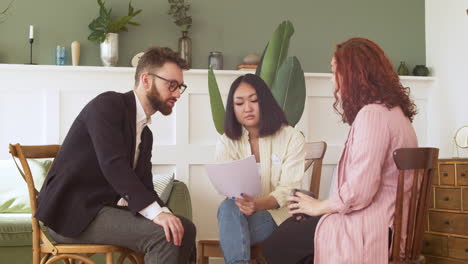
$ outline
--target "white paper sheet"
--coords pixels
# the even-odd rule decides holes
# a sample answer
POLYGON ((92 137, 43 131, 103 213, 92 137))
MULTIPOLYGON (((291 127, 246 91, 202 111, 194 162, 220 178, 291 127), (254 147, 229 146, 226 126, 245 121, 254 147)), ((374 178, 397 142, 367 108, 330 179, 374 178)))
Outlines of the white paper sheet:
POLYGON ((207 174, 212 184, 219 193, 230 198, 235 197, 241 198, 241 193, 254 197, 261 194, 261 183, 258 168, 255 159, 253 155, 243 159, 223 163, 211 164, 207 164, 204 166, 207 174))

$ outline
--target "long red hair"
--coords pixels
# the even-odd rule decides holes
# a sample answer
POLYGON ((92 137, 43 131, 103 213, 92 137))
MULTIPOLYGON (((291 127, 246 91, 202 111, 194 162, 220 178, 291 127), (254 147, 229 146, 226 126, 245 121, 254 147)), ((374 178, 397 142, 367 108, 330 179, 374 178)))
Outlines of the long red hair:
POLYGON ((334 94, 335 98, 334 108, 342 117, 342 121, 351 125, 354 121, 357 114, 361 108, 368 104, 377 103, 383 104, 389 109, 399 105, 404 114, 412 121, 414 116, 417 112, 415 104, 409 97, 409 88, 403 87, 389 60, 385 55, 382 49, 375 43, 367 39, 361 38, 353 38, 337 45, 334 55, 335 65, 334 73, 336 82, 334 94), (338 106, 341 106, 342 111, 338 110, 338 106))

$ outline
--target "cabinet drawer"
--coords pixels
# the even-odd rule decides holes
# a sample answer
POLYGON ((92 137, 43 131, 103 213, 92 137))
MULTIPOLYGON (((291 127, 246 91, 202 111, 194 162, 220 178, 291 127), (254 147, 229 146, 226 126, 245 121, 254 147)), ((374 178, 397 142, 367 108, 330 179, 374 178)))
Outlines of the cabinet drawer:
POLYGON ((457 181, 458 185, 468 185, 468 164, 457 164, 457 181))
POLYGON ((435 207, 441 209, 461 210, 461 189, 436 188, 435 189, 435 207))
POLYGON ((464 235, 468 235, 468 214, 454 213, 440 212, 431 211, 429 214, 430 229, 431 231, 447 233, 453 234, 464 235))
POLYGON ((448 256, 447 240, 446 236, 435 235, 426 233, 424 236, 423 248, 422 253, 425 254, 433 255, 438 256, 448 256))
POLYGON ((439 165, 440 171, 440 175, 439 173, 440 180, 440 184, 443 185, 454 185, 455 183, 455 168, 453 164, 441 164, 439 165))
POLYGON ((426 264, 466 264, 466 262, 464 261, 459 261, 457 260, 444 258, 431 256, 425 256, 426 264))
POLYGON ((449 250, 448 248, 449 257, 458 259, 467 260, 468 260, 468 239, 450 237, 448 238, 448 242, 449 250))

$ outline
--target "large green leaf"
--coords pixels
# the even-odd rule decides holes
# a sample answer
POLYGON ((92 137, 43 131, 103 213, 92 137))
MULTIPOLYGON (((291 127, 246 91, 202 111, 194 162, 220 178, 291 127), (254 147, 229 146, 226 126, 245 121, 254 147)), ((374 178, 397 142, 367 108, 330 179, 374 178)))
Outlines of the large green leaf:
MULTIPOLYGON (((262 70, 263 58, 264 60, 265 53, 268 47, 268 42, 267 44, 263 51, 260 62, 256 69, 255 75, 260 76, 261 68, 262 70)), ((272 88, 270 87, 269 87, 270 89, 272 88)))
POLYGON ((304 110, 306 95, 304 72, 298 59, 295 57, 288 57, 280 67, 277 73, 272 89, 273 96, 285 113, 289 124, 294 127, 299 122, 304 110))
POLYGON ((276 74, 284 60, 287 56, 289 45, 290 39, 294 32, 294 27, 290 21, 283 21, 278 27, 273 34, 272 38, 269 42, 261 65, 260 77, 266 82, 269 87, 272 87, 275 79, 276 74))
POLYGON ((219 134, 224 134, 224 126, 225 114, 225 110, 220 93, 216 79, 212 68, 210 67, 208 74, 208 84, 210 100, 211 109, 213 121, 216 129, 219 134))

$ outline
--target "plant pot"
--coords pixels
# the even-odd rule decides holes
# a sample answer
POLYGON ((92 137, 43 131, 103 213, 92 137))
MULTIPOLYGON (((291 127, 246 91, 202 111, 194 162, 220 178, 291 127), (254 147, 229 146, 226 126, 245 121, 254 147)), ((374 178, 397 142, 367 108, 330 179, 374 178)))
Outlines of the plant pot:
POLYGON ((192 43, 190 37, 188 37, 188 32, 186 31, 182 31, 182 36, 183 37, 179 38, 179 51, 180 57, 186 61, 188 67, 191 68, 192 64, 192 43))
POLYGON ((100 44, 100 54, 101 60, 104 66, 116 66, 118 62, 118 36, 120 36, 116 33, 107 33, 105 41, 100 44))

